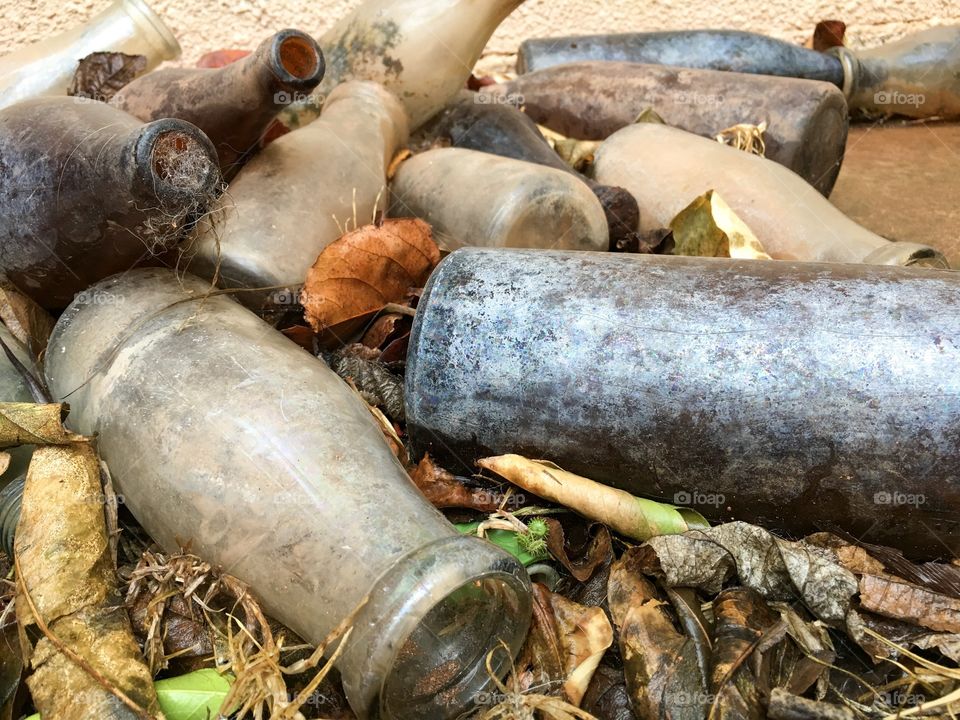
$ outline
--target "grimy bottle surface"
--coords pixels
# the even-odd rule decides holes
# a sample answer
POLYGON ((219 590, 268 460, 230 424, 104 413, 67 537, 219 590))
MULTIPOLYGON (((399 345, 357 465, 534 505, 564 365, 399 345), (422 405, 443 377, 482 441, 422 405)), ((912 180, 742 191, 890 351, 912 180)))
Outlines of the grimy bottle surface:
POLYGON ((111 100, 112 104, 144 121, 170 117, 186 120, 197 126, 210 138, 217 150, 222 172, 228 178, 232 177, 245 159, 254 152, 265 129, 281 109, 313 90, 323 77, 324 65, 322 54, 315 40, 302 31, 286 29, 268 38, 249 56, 218 69, 168 68, 144 75, 123 87, 111 100))
POLYGON ((796 172, 825 195, 829 195, 840 169, 847 138, 848 109, 842 92, 830 83, 812 80, 636 63, 591 61, 561 65, 522 75, 507 83, 482 90, 496 96, 523 98, 524 113, 536 122, 567 136, 587 140, 601 140, 635 121, 644 110, 652 109, 669 125, 712 139, 724 130, 738 124, 766 124, 764 156, 796 172))
POLYGON ((189 122, 166 119, 147 124, 104 103, 77 98, 55 97, 24 101, 0 111, 0 167, 4 176, 0 188, 0 267, 17 286, 46 308, 64 308, 75 294, 100 279, 130 267, 176 245, 219 193, 222 184, 214 149, 205 135, 189 122))
MULTIPOLYGON (((438 111, 462 89, 495 28, 524 0, 366 0, 351 13, 344 17, 325 34, 320 41, 327 63, 327 73, 317 92, 321 97, 327 94, 338 84, 350 80, 367 80, 381 83, 400 99, 409 115, 412 129, 416 128, 438 111)), ((303 105, 284 116, 294 126, 316 116, 315 103, 303 105)))
POLYGON ((521 453, 641 495, 691 506, 713 520, 741 519, 795 535, 840 527, 864 541, 900 547, 914 557, 954 557, 960 549, 960 519, 956 512, 960 469, 960 278, 949 271, 863 265, 463 248, 445 259, 431 277, 422 299, 411 338, 406 377, 406 416, 416 454, 426 451, 450 468, 490 454, 521 453))
MULTIPOLYGON (((377 210, 388 208, 386 170, 395 152, 408 138, 408 121, 399 100, 380 86, 370 82, 349 82, 338 87, 328 96, 321 119, 275 140, 249 162, 232 183, 216 210, 200 223, 187 251, 190 272, 210 279, 218 272, 218 282, 225 287, 260 288, 300 284, 324 247, 341 236, 346 228, 371 223, 377 210)), ((270 292, 240 292, 239 299, 253 308, 263 302, 270 292)))
POLYGON ((625 189, 601 185, 573 170, 549 145, 533 121, 523 112, 505 103, 491 101, 491 97, 465 91, 458 99, 436 116, 436 122, 429 125, 431 134, 448 142, 453 146, 489 153, 546 166, 570 173, 588 185, 600 201, 607 219, 611 250, 639 228, 639 210, 635 199, 625 189))
POLYGON ((788 260, 911 265, 915 264, 947 268, 946 260, 940 252, 926 245, 904 242, 891 242, 851 220, 799 176, 775 162, 666 125, 651 123, 640 123, 620 129, 604 142, 596 152, 593 173, 598 182, 624 187, 634 195, 640 207, 641 227, 645 230, 668 226, 674 217, 695 199, 709 190, 715 190, 755 234, 771 257, 788 260))
POLYGON ((417 217, 429 223, 440 246, 452 250, 463 246, 549 248, 601 251, 609 249, 610 239, 604 208, 588 186, 568 172, 515 159, 456 147, 430 149, 401 163, 392 181, 390 215, 396 217, 417 217))
POLYGON ((180 56, 181 48, 171 31, 143 0, 117 0, 84 24, 53 37, 42 40, 0 57, 0 108, 29 98, 51 95, 65 96, 77 69, 79 60, 95 52, 121 52, 131 55, 142 55, 146 60, 146 70, 151 70, 165 60, 172 60, 180 56))
MULTIPOLYGON (((483 662, 502 637, 514 654, 525 637, 530 615, 529 584, 521 563, 489 543, 462 535, 420 495, 387 445, 376 422, 356 393, 324 364, 227 296, 209 296, 210 283, 153 267, 116 276, 91 288, 99 303, 79 299, 64 312, 50 339, 45 376, 55 398, 69 397, 73 429, 98 436, 98 447, 126 504, 150 535, 170 552, 184 546, 246 582, 271 614, 310 642, 319 643, 366 599, 338 665, 351 707, 360 718, 445 718, 457 716, 490 681, 483 662), (431 677, 429 695, 416 692, 425 677, 431 677)), ((507 671, 511 657, 502 652, 497 674, 507 671)))

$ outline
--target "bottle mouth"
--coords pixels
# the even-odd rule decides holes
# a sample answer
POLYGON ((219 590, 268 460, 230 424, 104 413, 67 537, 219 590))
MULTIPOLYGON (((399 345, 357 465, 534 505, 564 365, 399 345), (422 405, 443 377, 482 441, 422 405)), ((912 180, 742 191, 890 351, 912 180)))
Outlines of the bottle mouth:
POLYGON ((185 121, 170 119, 164 119, 147 124, 141 133, 136 150, 138 170, 147 187, 154 191, 160 201, 187 199, 209 201, 219 194, 221 179, 216 152, 210 140, 196 127, 185 121))
POLYGON ((182 51, 181 46, 172 32, 156 12, 151 9, 143 0, 122 0, 123 6, 129 16, 139 25, 151 29, 162 44, 164 59, 171 60, 179 57, 182 51))
POLYGON ((531 609, 529 579, 520 563, 483 539, 454 535, 428 545, 400 561, 377 582, 367 604, 359 614, 339 666, 349 702, 358 715, 401 720, 440 720, 457 717, 477 702, 480 696, 508 672, 529 628, 531 609))
POLYGON ((280 32, 275 36, 272 49, 273 68, 278 80, 290 88, 308 91, 313 89, 324 78, 325 64, 322 52, 317 42, 307 34, 291 28, 280 32))

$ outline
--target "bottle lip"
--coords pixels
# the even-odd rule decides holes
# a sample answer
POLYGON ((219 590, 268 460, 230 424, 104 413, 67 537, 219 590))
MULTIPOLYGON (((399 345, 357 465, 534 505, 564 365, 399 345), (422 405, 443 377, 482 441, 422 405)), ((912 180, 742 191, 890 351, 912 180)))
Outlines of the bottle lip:
POLYGON ((217 153, 211 141, 201 130, 187 121, 166 118, 148 123, 142 129, 135 145, 135 160, 139 179, 143 186, 161 201, 169 200, 175 202, 194 199, 210 202, 217 195, 221 181, 217 153))
POLYGON ((278 81, 289 88, 306 92, 312 91, 325 76, 325 61, 323 53, 317 41, 310 35, 300 30, 287 28, 277 33, 271 38, 270 59, 271 69, 278 81), (309 66, 300 65, 309 61, 309 66))
POLYGON ((176 37, 158 14, 143 0, 121 0, 123 9, 136 21, 143 20, 137 24, 149 26, 154 31, 163 44, 166 51, 166 60, 173 60, 181 55, 182 49, 176 37))
MULTIPOLYGON (((466 709, 474 697, 491 685, 485 663, 488 653, 499 648, 496 670, 498 679, 505 675, 525 639, 530 622, 532 609, 529 578, 521 563, 489 542, 476 537, 454 534, 424 546, 396 562, 372 587, 366 604, 358 613, 345 649, 338 663, 348 701, 359 717, 379 717, 385 719, 423 717, 456 717, 466 709), (484 581, 498 582, 500 593, 488 597, 501 599, 494 614, 500 622, 494 626, 481 614, 458 634, 471 630, 485 637, 483 652, 464 661, 454 679, 419 704, 413 704, 399 712, 389 704, 391 680, 401 676, 405 667, 399 662, 406 643, 433 609, 442 607, 458 591, 484 581), (501 651, 505 645, 509 653, 501 651)), ((441 669, 426 662, 426 674, 441 669)))

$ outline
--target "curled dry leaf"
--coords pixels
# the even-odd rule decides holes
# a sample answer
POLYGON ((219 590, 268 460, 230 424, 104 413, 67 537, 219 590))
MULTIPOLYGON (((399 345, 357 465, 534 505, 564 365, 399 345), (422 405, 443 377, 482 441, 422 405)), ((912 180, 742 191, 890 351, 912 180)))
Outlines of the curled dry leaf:
POLYGON ((158 717, 159 709, 151 675, 143 660, 120 596, 106 531, 99 462, 93 449, 87 442, 37 448, 33 454, 25 485, 15 543, 17 582, 16 612, 24 645, 31 649, 29 661, 33 671, 27 682, 35 705, 44 717, 69 720, 95 717, 117 719, 158 717))
POLYGON ((865 609, 890 618, 901 620, 936 631, 955 633, 960 632, 960 600, 925 589, 894 577, 863 574, 859 580, 860 604, 865 609))
POLYGON ((7 280, 0 278, 0 318, 11 334, 27 348, 34 357, 40 357, 45 350, 54 326, 54 320, 46 311, 7 280))
POLYGON ((523 684, 539 692, 561 691, 567 702, 579 706, 602 657, 613 641, 613 629, 602 608, 579 605, 535 582, 532 589, 534 611, 531 629, 517 664, 518 671, 524 679, 523 684))
POLYGON ((84 437, 70 432, 63 427, 62 420, 65 414, 65 405, 61 403, 42 404, 26 403, 0 403, 0 448, 7 448, 22 445, 62 445, 84 440, 84 437))
POLYGON ((502 494, 479 488, 467 487, 450 472, 436 464, 428 453, 421 460, 411 474, 411 479, 431 504, 438 508, 466 508, 486 512, 493 512, 498 509, 502 494))
POLYGON ((588 581, 599 568, 613 560, 613 552, 611 536, 605 525, 598 523, 591 526, 588 531, 589 538, 583 547, 573 548, 568 544, 563 527, 558 520, 551 518, 543 518, 548 526, 547 547, 551 555, 577 580, 582 583, 588 581))
POLYGON ((306 319, 316 332, 328 332, 343 337, 355 331, 375 313, 389 303, 402 301, 410 288, 422 286, 440 259, 440 253, 428 225, 417 218, 386 219, 381 225, 367 225, 346 234, 325 248, 307 274, 302 297, 306 319))
POLYGON ((715 191, 711 190, 696 199, 673 219, 670 224, 675 245, 674 254, 688 256, 723 257, 750 259, 771 259, 755 235, 715 191))
POLYGON ((93 99, 107 103, 123 87, 145 71, 147 67, 147 58, 142 55, 130 55, 119 52, 95 52, 80 60, 67 95, 93 99))

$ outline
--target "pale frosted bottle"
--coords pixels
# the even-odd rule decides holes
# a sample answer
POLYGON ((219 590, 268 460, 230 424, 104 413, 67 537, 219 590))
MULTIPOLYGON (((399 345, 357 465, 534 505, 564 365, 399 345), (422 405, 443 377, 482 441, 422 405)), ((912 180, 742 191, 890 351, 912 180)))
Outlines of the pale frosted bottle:
MULTIPOLYGON (((409 114, 414 129, 428 119, 454 97, 464 85, 488 40, 498 26, 524 0, 367 0, 328 31, 320 41, 327 64, 326 76, 315 94, 321 98, 339 83, 349 80, 372 80, 383 84, 400 98, 409 114)), ((308 121, 316 115, 315 104, 305 104, 286 114, 285 119, 294 125, 308 121)))
POLYGON ((157 14, 142 0, 117 0, 85 24, 48 39, 32 44, 0 58, 0 108, 28 98, 45 95, 65 95, 81 59, 92 53, 109 51, 146 56, 148 71, 166 60, 171 60, 179 56, 181 49, 175 37, 157 14))
POLYGON ((641 122, 618 131, 603 143, 595 155, 594 175, 598 182, 624 187, 634 195, 640 207, 641 228, 645 230, 668 226, 673 218, 696 198, 711 189, 717 191, 756 235, 770 255, 777 259, 808 261, 928 266, 946 268, 947 264, 941 253, 926 245, 904 242, 892 242, 852 221, 799 176, 777 163, 665 125, 641 122))
MULTIPOLYGON (((386 171, 392 156, 408 137, 408 123, 404 110, 395 97, 373 82, 346 82, 331 93, 320 119, 271 143, 241 171, 224 196, 219 208, 200 224, 194 243, 187 250, 189 271, 212 279, 219 259, 219 284, 229 287, 256 288, 301 284, 321 250, 340 236, 345 228, 372 222, 375 212, 387 208, 386 171)), ((263 301, 267 293, 240 293, 240 299, 252 307, 263 301)))
MULTIPOLYGON (((502 638, 515 653, 526 634, 530 610, 528 578, 518 562, 489 543, 461 535, 421 496, 389 449, 379 428, 358 396, 332 371, 233 300, 222 295, 195 302, 176 302, 203 294, 210 286, 187 274, 181 284, 172 270, 144 268, 101 282, 90 291, 98 303, 74 302, 59 320, 49 343, 46 375, 55 398, 70 397, 72 428, 99 437, 99 448, 127 505, 151 536, 170 552, 187 543, 193 552, 249 584, 269 612, 305 638, 317 644, 369 595, 369 601, 355 618, 349 644, 338 663, 350 705, 360 718, 444 718, 457 716, 489 682, 483 661, 502 638)), ((507 652, 494 655, 502 675, 510 664, 507 652)))
POLYGON ((462 148, 441 148, 424 152, 405 161, 394 176, 391 192, 391 216, 418 217, 431 224, 438 243, 449 251, 465 246, 544 248, 603 251, 609 248, 609 230, 603 207, 588 185, 571 173, 527 162, 462 148))

